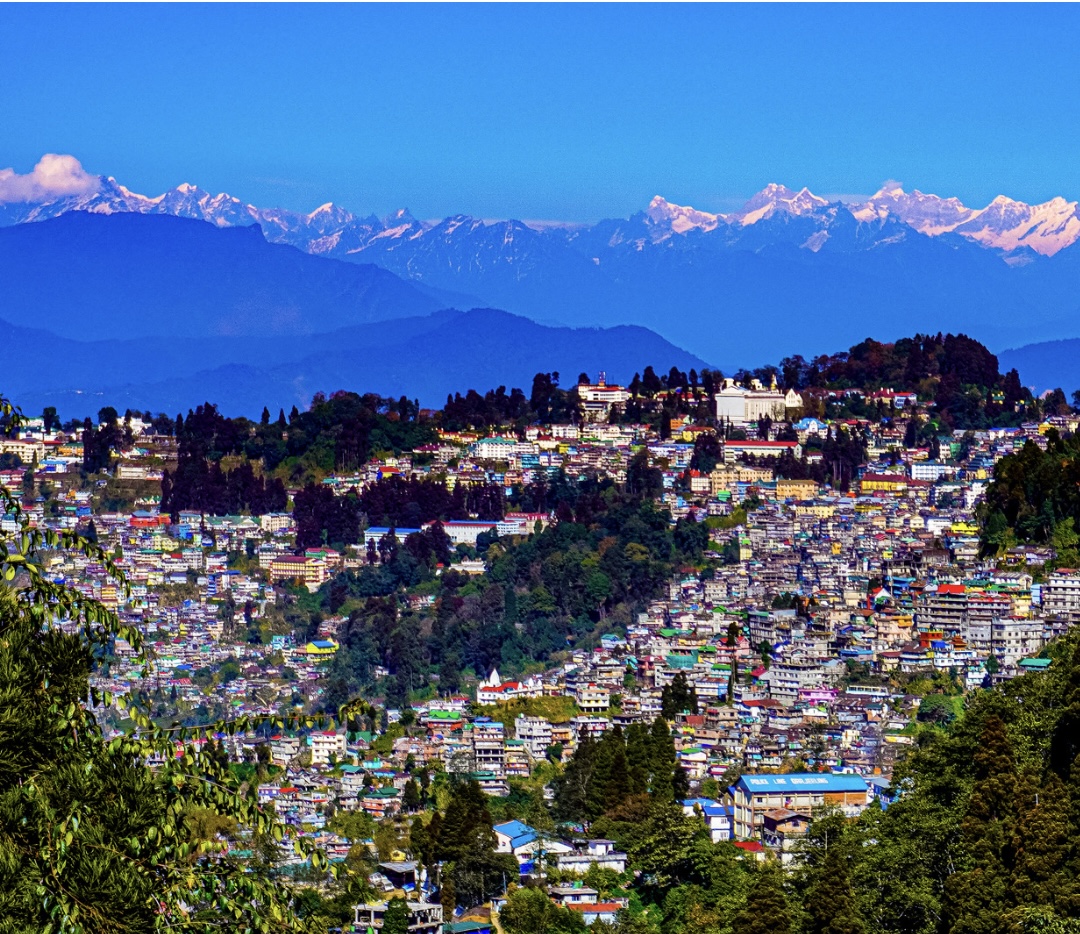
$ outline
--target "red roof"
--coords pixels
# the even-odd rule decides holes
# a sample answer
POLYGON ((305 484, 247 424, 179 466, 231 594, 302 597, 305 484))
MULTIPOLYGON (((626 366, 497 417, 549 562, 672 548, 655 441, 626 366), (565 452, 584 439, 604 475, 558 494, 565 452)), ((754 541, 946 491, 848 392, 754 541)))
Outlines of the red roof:
POLYGON ((748 852, 757 853, 763 852, 764 847, 762 843, 757 841, 734 841, 734 846, 748 852))
POLYGON ((565 907, 575 910, 592 913, 597 912, 609 912, 613 913, 618 911, 624 906, 617 902, 609 902, 601 903, 569 903, 565 907))

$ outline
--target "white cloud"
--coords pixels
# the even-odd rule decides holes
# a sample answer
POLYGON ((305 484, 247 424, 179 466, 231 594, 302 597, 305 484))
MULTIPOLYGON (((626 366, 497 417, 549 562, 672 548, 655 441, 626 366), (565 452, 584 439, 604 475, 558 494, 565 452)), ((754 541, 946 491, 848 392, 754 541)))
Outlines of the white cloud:
POLYGON ((12 168, 0 169, 0 203, 17 202, 46 201, 66 196, 95 193, 101 183, 99 177, 86 172, 74 156, 48 153, 43 156, 29 174, 18 174, 12 168))

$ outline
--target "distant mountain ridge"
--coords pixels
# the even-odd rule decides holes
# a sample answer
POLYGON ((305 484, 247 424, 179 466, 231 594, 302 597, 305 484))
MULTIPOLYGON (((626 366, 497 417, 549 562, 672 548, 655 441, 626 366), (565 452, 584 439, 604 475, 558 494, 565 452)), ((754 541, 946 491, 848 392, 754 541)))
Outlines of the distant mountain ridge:
POLYGON ((647 365, 702 369, 709 364, 644 329, 628 326, 606 329, 553 328, 493 309, 474 309, 370 323, 319 334, 284 337, 219 337, 77 341, 0 320, 0 367, 6 392, 31 413, 53 404, 66 417, 94 414, 102 405, 173 413, 212 398, 226 404, 231 412, 257 418, 263 406, 305 406, 315 392, 343 389, 420 399, 423 405, 440 407, 449 393, 517 386, 528 392, 535 372, 559 371, 563 384, 572 384, 583 370, 595 378, 601 366, 612 380, 628 380, 647 365))
MULTIPOLYGON (((782 214, 813 218, 827 226, 835 208, 845 211, 862 224, 880 224, 891 218, 929 237, 955 232, 979 245, 1008 252, 1027 250, 1049 257, 1080 240, 1080 205, 1061 197, 1034 206, 1000 195, 984 208, 972 209, 956 199, 904 189, 896 182, 888 182, 864 203, 831 202, 804 188, 797 191, 772 182, 747 201, 741 209, 730 213, 711 213, 672 203, 657 194, 644 212, 657 239, 694 230, 710 232, 727 228, 730 233, 782 214)), ((218 226, 246 226, 257 222, 271 242, 286 242, 315 254, 363 252, 377 240, 426 237, 430 232, 452 232, 463 224, 483 223, 487 226, 522 223, 513 221, 487 223, 459 214, 435 223, 418 221, 403 209, 383 219, 373 215, 361 218, 330 202, 307 213, 257 207, 225 193, 213 194, 186 182, 158 196, 146 196, 132 191, 111 177, 99 176, 90 191, 0 204, 0 226, 51 218, 67 212, 165 214, 207 221, 218 226)), ((571 225, 529 229, 558 237, 560 231, 591 226, 571 225)))
MULTIPOLYGON (((547 226, 515 220, 487 221, 461 214, 436 222, 420 221, 403 209, 385 218, 357 216, 331 203, 306 214, 258 207, 186 184, 153 198, 136 194, 113 179, 87 175, 71 157, 52 157, 72 164, 74 182, 59 192, 19 189, 22 201, 4 193, 4 171, 0 171, 0 225, 33 226, 30 222, 78 213, 115 217, 138 214, 153 222, 184 216, 225 230, 258 224, 265 239, 318 257, 381 267, 451 307, 491 306, 539 320, 578 326, 641 325, 721 366, 757 365, 791 354, 816 354, 872 336, 884 340, 915 332, 963 331, 998 349, 1041 340, 1080 337, 1080 221, 1076 202, 1058 198, 1036 206, 1000 197, 982 209, 890 183, 860 204, 848 204, 773 183, 735 212, 711 213, 655 197, 640 213, 590 224, 547 226)), ((308 331, 324 329, 316 320, 303 323, 308 331)))
POLYGON ((71 212, 43 222, 0 229, 0 315, 14 323, 47 328, 69 338, 252 336, 305 334, 385 319, 428 314, 458 303, 465 307, 474 301, 437 292, 419 283, 407 283, 379 266, 325 260, 284 245, 267 243, 256 227, 218 229, 176 216, 146 217, 134 214, 106 216, 85 212, 71 212))

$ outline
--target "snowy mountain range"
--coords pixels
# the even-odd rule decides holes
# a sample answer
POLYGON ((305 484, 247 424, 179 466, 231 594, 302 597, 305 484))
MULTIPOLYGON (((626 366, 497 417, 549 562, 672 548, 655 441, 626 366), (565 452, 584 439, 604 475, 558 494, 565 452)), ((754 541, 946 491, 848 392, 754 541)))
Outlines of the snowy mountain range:
MULTIPOLYGON (((745 242, 745 229, 773 219, 809 219, 813 234, 799 245, 816 252, 835 228, 846 228, 850 217, 863 229, 858 241, 865 249, 903 237, 909 229, 932 238, 955 233, 976 244, 1008 254, 1029 253, 1051 256, 1080 240, 1080 206, 1061 197, 1033 206, 1001 195, 982 209, 968 208, 957 199, 905 190, 897 183, 890 181, 864 203, 831 202, 804 188, 796 191, 779 184, 769 184, 733 213, 711 213, 673 203, 658 195, 626 224, 643 226, 652 244, 692 233, 713 234, 726 246, 737 246, 745 242)), ((396 249, 401 243, 464 237, 492 228, 510 237, 522 230, 556 241, 594 245, 597 239, 588 235, 619 221, 601 221, 596 225, 532 226, 516 220, 487 222, 460 214, 437 222, 420 222, 405 209, 381 219, 373 215, 361 218, 330 202, 307 213, 257 207, 225 193, 212 194, 188 182, 155 197, 135 193, 111 177, 88 175, 72 156, 53 156, 59 160, 72 160, 72 171, 86 177, 81 190, 56 192, 47 186, 5 194, 4 173, 0 173, 0 226, 46 219, 68 212, 164 214, 206 221, 220 227, 260 225, 267 240, 287 243, 314 254, 347 257, 396 249)), ((625 237, 607 245, 619 246, 625 237)))
POLYGON ((1080 211, 1076 202, 1058 198, 1034 206, 1000 196, 982 209, 889 182, 871 197, 852 204, 772 183, 731 213, 710 213, 655 196, 642 212, 593 224, 539 225, 517 220, 489 221, 461 214, 434 221, 419 220, 403 209, 387 217, 360 217, 330 202, 306 213, 254 206, 186 183, 153 198, 135 193, 112 178, 88 174, 72 156, 48 156, 27 176, 0 169, 0 226, 18 226, 71 213, 165 215, 201 220, 221 229, 258 225, 267 242, 289 245, 313 256, 378 266, 415 285, 460 296, 539 321, 574 326, 641 325, 723 367, 772 362, 785 354, 826 352, 871 336, 885 340, 917 331, 964 330, 995 348, 1080 336, 1080 211))

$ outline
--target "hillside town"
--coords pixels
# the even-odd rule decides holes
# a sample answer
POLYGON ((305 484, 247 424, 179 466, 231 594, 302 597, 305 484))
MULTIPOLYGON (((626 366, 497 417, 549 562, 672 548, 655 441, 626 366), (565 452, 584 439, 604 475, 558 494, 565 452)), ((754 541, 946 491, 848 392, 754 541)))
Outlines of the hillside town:
MULTIPOLYGON (((512 492, 552 476, 607 478, 624 485, 632 459, 644 451, 661 476, 655 499, 674 524, 688 519, 707 530, 708 571, 678 573, 627 622, 569 642, 545 668, 469 671, 457 690, 442 691, 437 680, 392 706, 378 690, 395 672, 375 669, 370 697, 382 714, 358 721, 284 730, 268 727, 201 739, 255 779, 258 799, 274 808, 292 833, 273 856, 281 872, 304 869, 292 840, 303 836, 340 862, 358 847, 376 861, 369 880, 377 897, 355 906, 354 931, 378 931, 393 896, 407 899, 411 932, 482 934, 493 927, 506 890, 482 907, 447 905, 426 862, 399 830, 461 778, 474 782, 491 801, 497 852, 515 858, 521 876, 584 920, 613 922, 627 899, 590 885, 598 869, 626 875, 629 857, 582 822, 560 823, 513 811, 509 803, 523 787, 552 802, 552 780, 583 744, 599 743, 607 733, 663 723, 686 783, 681 808, 704 823, 713 842, 731 841, 745 859, 791 862, 817 816, 837 809, 849 817, 893 801, 893 769, 925 731, 955 718, 968 694, 1050 665, 1042 650, 1080 619, 1080 570, 1060 566, 1054 547, 1016 544, 988 558, 980 538, 980 506, 999 458, 1078 429, 1080 416, 1052 416, 1013 428, 955 431, 912 446, 910 426, 928 418, 915 393, 879 391, 868 398, 883 418, 808 417, 797 391, 728 379, 718 389, 710 425, 674 418, 664 432, 608 419, 632 394, 603 380, 579 387, 583 417, 575 423, 532 425, 516 432, 439 431, 437 444, 373 457, 359 469, 320 479, 336 497, 364 490, 390 477, 501 487, 507 499, 500 518, 432 520, 411 528, 366 524, 356 544, 298 547, 293 487, 284 510, 254 516, 161 509, 161 478, 177 464, 176 440, 135 415, 123 419, 124 442, 102 471, 86 475, 82 433, 36 418, 0 441, 0 484, 19 495, 32 526, 82 531, 112 555, 128 580, 127 593, 104 567, 74 552, 55 552, 46 559, 49 578, 96 599, 143 633, 153 659, 149 671, 121 639, 91 679, 95 688, 145 703, 160 722, 206 723, 235 717, 334 714, 328 677, 351 621, 343 613, 309 614, 304 601, 340 577, 387 561, 388 547, 436 525, 448 538, 453 556, 435 572, 477 578, 491 572, 494 545, 538 535, 561 522, 559 512, 514 509, 512 492), (865 444, 865 461, 843 485, 785 476, 780 464, 820 465, 823 443, 841 431, 865 444), (704 448, 714 453, 707 469, 693 468, 704 448)), ((434 599, 422 586, 398 592, 395 612, 427 612, 434 599)), ((117 705, 100 710, 109 735, 121 735, 126 714, 117 705)), ((239 836, 222 844, 239 854, 252 846, 239 836)))

